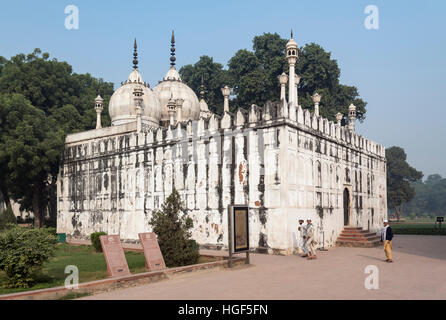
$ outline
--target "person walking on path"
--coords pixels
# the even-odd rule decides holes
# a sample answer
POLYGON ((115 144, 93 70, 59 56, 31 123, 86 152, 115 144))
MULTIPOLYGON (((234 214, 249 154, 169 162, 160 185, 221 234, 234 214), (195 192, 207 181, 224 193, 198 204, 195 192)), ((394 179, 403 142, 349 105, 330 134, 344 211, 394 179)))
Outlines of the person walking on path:
POLYGON ((311 222, 311 219, 307 219, 306 234, 306 240, 305 245, 308 251, 309 257, 306 259, 317 259, 317 257, 315 247, 314 231, 314 227, 311 222))
POLYGON ((387 258, 385 261, 389 263, 393 262, 392 257, 392 245, 393 233, 392 229, 389 224, 387 219, 385 220, 384 221, 384 228, 382 229, 381 238, 381 242, 383 242, 384 246, 384 250, 387 258))
POLYGON ((304 220, 303 219, 299 219, 298 232, 298 250, 301 257, 308 257, 308 251, 305 244, 306 238, 306 229, 304 225, 303 224, 304 220), (303 256, 302 254, 303 252, 303 256))

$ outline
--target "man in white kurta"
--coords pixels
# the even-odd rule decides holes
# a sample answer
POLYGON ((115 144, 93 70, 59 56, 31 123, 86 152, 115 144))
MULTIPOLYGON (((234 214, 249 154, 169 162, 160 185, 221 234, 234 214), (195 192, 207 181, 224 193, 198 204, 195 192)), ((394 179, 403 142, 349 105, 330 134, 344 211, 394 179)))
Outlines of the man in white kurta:
POLYGON ((308 251, 305 244, 306 233, 306 229, 304 225, 303 226, 304 221, 303 219, 299 219, 298 231, 297 235, 298 239, 298 250, 299 254, 303 257, 308 257, 308 251))
POLYGON ((314 236, 315 236, 314 227, 312 224, 311 219, 307 219, 306 234, 306 249, 307 247, 309 257, 306 259, 317 259, 316 251, 315 246, 316 242, 314 236))

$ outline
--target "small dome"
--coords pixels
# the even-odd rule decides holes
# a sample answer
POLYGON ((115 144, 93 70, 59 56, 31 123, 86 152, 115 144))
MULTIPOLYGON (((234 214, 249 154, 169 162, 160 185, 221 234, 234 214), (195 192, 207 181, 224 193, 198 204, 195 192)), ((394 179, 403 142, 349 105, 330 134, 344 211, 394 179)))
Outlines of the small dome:
POLYGON ((168 71, 163 79, 164 81, 173 80, 182 81, 178 72, 175 68, 175 67, 172 66, 168 71))
POLYGON ((297 57, 298 55, 298 45, 293 38, 293 33, 291 30, 291 37, 287 44, 286 45, 286 56, 289 57, 297 57))
POLYGON ((200 103, 194 91, 184 83, 182 81, 174 66, 172 66, 163 79, 152 91, 156 94, 159 100, 161 108, 161 121, 168 121, 169 117, 167 105, 170 98, 173 96, 174 99, 182 99, 184 100, 181 111, 182 121, 194 120, 198 120, 200 116, 200 103))
POLYGON ((292 38, 287 42, 286 47, 287 49, 298 48, 298 46, 294 39, 292 38))
POLYGON ((143 81, 141 75, 137 69, 134 69, 130 74, 128 80, 123 83, 122 86, 115 91, 112 96, 109 103, 109 112, 113 127, 114 126, 136 121, 136 107, 134 101, 134 89, 139 87, 143 89, 142 104, 143 112, 141 117, 143 123, 154 127, 158 127, 161 116, 161 110, 159 102, 156 95, 143 81))
POLYGON ((134 69, 130 74, 128 78, 128 81, 133 82, 142 83, 142 77, 138 70, 136 69, 134 69))

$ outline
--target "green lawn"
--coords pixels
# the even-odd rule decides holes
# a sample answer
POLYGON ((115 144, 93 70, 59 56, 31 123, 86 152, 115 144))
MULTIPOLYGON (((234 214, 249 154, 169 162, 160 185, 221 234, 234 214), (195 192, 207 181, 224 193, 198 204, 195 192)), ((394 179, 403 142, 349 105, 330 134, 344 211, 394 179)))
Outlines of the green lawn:
MULTIPOLYGON (((42 272, 38 275, 37 282, 33 287, 25 289, 21 288, 8 289, 4 287, 6 276, 4 272, 0 271, 0 294, 6 294, 30 290, 34 290, 64 285, 65 280, 68 275, 64 273, 66 266, 71 265, 77 266, 79 270, 79 282, 82 283, 107 278, 107 265, 103 253, 97 253, 92 246, 80 245, 82 246, 74 246, 67 244, 58 244, 55 256, 48 261, 44 266, 42 272)), ((125 253, 128 265, 132 274, 146 272, 144 254, 141 252, 126 251, 125 253)), ((214 259, 206 257, 200 257, 199 263, 214 261, 214 259)))
MULTIPOLYGON (((4 294, 18 292, 28 290, 33 290, 64 285, 65 279, 68 275, 64 273, 66 265, 74 265, 78 267, 79 271, 79 279, 80 283, 106 278, 107 276, 107 267, 103 253, 97 253, 92 246, 73 246, 66 244, 58 244, 56 251, 55 256, 48 261, 44 266, 42 272, 38 275, 37 282, 33 287, 26 289, 19 288, 11 289, 7 289, 3 287, 6 279, 6 275, 0 271, 0 294, 4 294)), ((145 261, 143 253, 129 251, 125 253, 128 264, 131 272, 136 273, 146 272, 145 265, 145 261)))
POLYGON ((437 226, 434 221, 429 222, 427 221, 406 221, 404 222, 394 222, 390 223, 391 226, 395 234, 402 234, 425 235, 446 235, 446 224, 442 222, 442 226, 440 230, 438 223, 437 226))

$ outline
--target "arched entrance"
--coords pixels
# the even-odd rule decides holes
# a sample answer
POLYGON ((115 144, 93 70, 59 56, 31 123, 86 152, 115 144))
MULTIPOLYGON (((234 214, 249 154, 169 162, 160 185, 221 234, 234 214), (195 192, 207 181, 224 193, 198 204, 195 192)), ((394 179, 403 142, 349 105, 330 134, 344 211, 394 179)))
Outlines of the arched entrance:
POLYGON ((350 196, 348 188, 345 188, 343 194, 343 199, 344 217, 344 226, 348 226, 350 222, 349 220, 350 202, 350 196))

